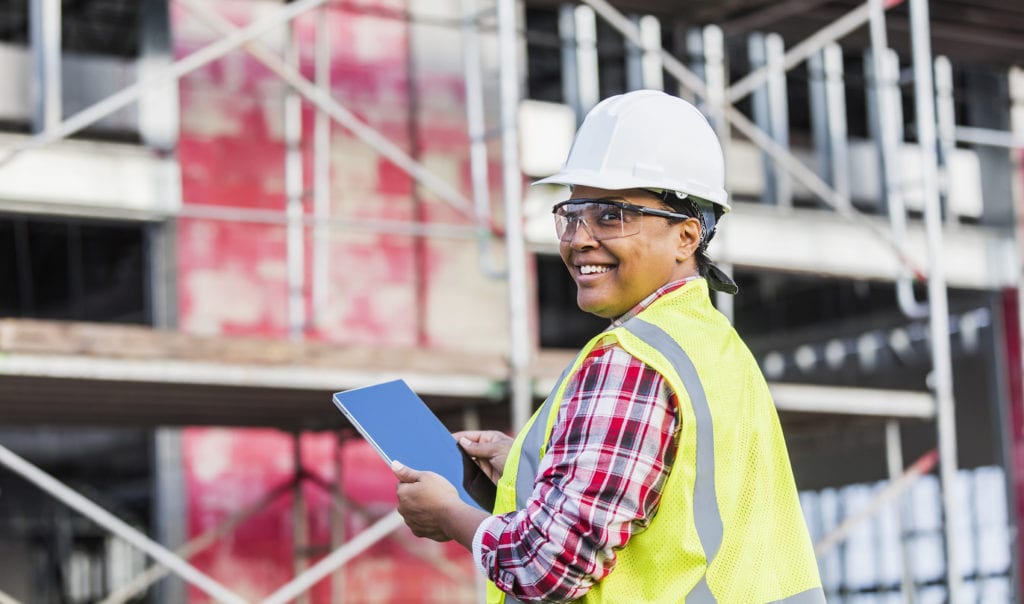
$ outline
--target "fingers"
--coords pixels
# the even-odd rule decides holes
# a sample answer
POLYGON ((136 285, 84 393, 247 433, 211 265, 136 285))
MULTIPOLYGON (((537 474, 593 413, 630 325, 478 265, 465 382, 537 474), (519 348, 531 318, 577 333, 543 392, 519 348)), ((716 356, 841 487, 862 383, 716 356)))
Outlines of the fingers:
POLYGON ((474 442, 466 438, 462 438, 457 442, 461 448, 475 460, 486 459, 492 454, 488 449, 487 445, 482 443, 474 442))
POLYGON ((472 442, 478 442, 490 431, 472 430, 466 430, 462 431, 458 431, 451 434, 458 441, 465 439, 467 439, 472 442))
POLYGON ((391 468, 395 476, 403 483, 409 483, 416 482, 420 479, 421 472, 405 466, 396 460, 393 460, 391 464, 391 468))
POLYGON ((464 438, 459 440, 459 445, 468 453, 472 456, 478 458, 488 458, 507 455, 511 447, 512 439, 508 438, 475 442, 464 438))
POLYGON ((493 430, 468 430, 455 432, 451 435, 457 440, 465 438, 473 442, 483 443, 486 442, 492 442, 504 440, 511 440, 511 437, 502 432, 493 430))

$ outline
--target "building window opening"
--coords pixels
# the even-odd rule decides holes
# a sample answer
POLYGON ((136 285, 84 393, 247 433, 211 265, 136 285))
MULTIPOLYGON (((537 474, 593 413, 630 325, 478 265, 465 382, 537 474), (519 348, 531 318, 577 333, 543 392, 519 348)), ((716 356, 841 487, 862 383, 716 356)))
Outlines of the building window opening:
POLYGON ((0 315, 27 318, 145 324, 151 322, 146 293, 148 280, 145 226, 135 223, 79 219, 15 216, 0 216, 0 282, 5 284, 0 290, 0 315))

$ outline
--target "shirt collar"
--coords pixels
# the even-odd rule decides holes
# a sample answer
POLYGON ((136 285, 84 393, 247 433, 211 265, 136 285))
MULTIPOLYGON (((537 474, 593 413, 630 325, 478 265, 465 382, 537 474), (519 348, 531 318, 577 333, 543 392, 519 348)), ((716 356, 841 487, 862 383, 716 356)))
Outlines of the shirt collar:
POLYGON ((627 321, 631 319, 650 306, 656 300, 662 296, 667 294, 680 288, 689 282, 701 278, 698 276, 691 276, 683 279, 671 282, 659 288, 637 304, 623 315, 613 321, 608 329, 613 329, 619 327, 627 321))

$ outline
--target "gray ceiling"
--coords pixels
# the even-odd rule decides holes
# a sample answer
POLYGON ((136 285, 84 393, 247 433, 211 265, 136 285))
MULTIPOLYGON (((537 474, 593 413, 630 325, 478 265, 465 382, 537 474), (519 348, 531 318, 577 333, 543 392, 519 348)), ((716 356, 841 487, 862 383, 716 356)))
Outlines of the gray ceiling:
MULTIPOLYGON (((673 0, 616 0, 611 3, 626 13, 649 13, 661 17, 663 22, 683 26, 718 24, 729 38, 755 31, 780 33, 790 46, 862 4, 860 0, 673 0)), ((1002 65, 1024 65, 1024 0, 931 0, 930 6, 932 42, 934 54, 946 54, 956 61, 1002 65)), ((903 53, 909 50, 909 29, 908 2, 904 2, 886 11, 890 45, 903 53)), ((843 40, 843 44, 859 47, 867 46, 867 28, 865 27, 843 40)), ((563 4, 555 0, 529 0, 528 5, 539 7, 563 4)))
MULTIPOLYGON (((655 14, 668 22, 685 26, 718 23, 729 37, 753 31, 778 32, 791 45, 861 4, 859 0, 614 0, 612 4, 624 12, 655 14)), ((933 46, 936 54, 945 54, 958 61, 1004 65, 1024 65, 1024 0, 931 0, 930 5, 933 46)), ((65 49, 128 56, 138 53, 138 35, 139 3, 135 0, 63 0, 62 5, 64 20, 63 34, 65 49)), ((28 0, 0 0, 0 39, 24 43, 27 36, 28 0)), ((906 51, 909 34, 908 4, 906 0, 888 11, 890 43, 899 50, 906 51)), ((846 38, 844 44, 866 46, 866 29, 846 38)), ((537 7, 562 5, 565 0, 528 0, 526 5, 537 7)), ((336 0, 331 4, 339 10, 360 11, 361 7, 350 2, 336 0)))

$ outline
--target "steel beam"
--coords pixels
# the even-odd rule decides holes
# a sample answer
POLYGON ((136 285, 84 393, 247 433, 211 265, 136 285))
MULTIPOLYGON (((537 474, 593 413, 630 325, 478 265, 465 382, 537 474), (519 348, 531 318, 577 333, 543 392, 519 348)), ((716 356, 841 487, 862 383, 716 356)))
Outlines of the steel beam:
MULTIPOLYGON (((911 259, 904 246, 895 241, 889 233, 863 215, 850 207, 849 200, 826 184, 821 178, 794 156, 774 142, 769 135, 755 125, 741 112, 727 102, 724 107, 724 115, 738 131, 749 139, 778 163, 799 183, 834 210, 838 215, 867 229, 884 241, 903 265, 922 281, 927 281, 926 273, 911 259)), ((641 43, 639 31, 630 21, 604 0, 582 0, 591 6, 621 34, 637 44, 641 43)), ((663 50, 662 58, 666 69, 684 86, 699 96, 707 98, 707 91, 704 82, 671 54, 663 50)))
POLYGON ((323 3, 328 0, 298 0, 283 7, 269 16, 240 29, 176 62, 152 77, 129 86, 114 94, 84 109, 62 122, 59 126, 36 135, 21 143, 0 153, 0 169, 20 153, 63 139, 87 127, 118 110, 138 100, 140 96, 177 80, 185 75, 218 59, 244 44, 261 36, 274 28, 323 3))
POLYGON ((476 0, 461 0, 462 23, 461 27, 467 131, 469 142, 471 192, 478 231, 478 241, 479 265, 484 274, 491 278, 505 278, 505 273, 495 265, 492 234, 484 226, 491 223, 491 202, 489 188, 487 138, 480 37, 477 25, 477 9, 476 0))
MULTIPOLYGON (((302 216, 301 223, 307 227, 321 225, 328 228, 346 230, 358 230, 417 237, 435 237, 455 239, 471 239, 477 237, 478 233, 475 227, 459 224, 427 223, 399 220, 356 219, 339 217, 329 217, 320 221, 314 216, 302 216)), ((186 204, 174 217, 251 223, 287 226, 290 219, 284 211, 246 208, 217 206, 210 204, 186 204)), ((163 213, 150 216, 156 218, 167 217, 163 213)))
MULTIPOLYGON (((904 603, 909 604, 915 604, 917 600, 915 590, 915 584, 911 565, 912 561, 909 543, 904 537, 908 519, 905 513, 907 508, 905 499, 898 497, 894 502, 895 509, 893 514, 896 533, 899 537, 899 546, 902 569, 901 576, 901 587, 904 603)), ((896 481, 902 475, 904 468, 900 427, 899 420, 891 419, 886 422, 885 430, 887 467, 890 481, 896 481)))
MULTIPOLYGON (((286 259, 287 311, 289 334, 293 340, 301 340, 307 328, 306 305, 306 230, 303 224, 305 213, 305 187, 303 151, 302 98, 292 87, 285 90, 283 108, 284 172, 287 222, 286 235, 286 259)), ((300 47, 295 35, 295 21, 285 25, 284 46, 284 64, 297 71, 300 59, 300 47)))
POLYGON ((182 578, 218 601, 230 604, 246 604, 246 600, 191 565, 158 543, 154 542, 142 533, 8 449, 0 445, 0 463, 94 522, 127 542, 143 551, 170 569, 182 578))
MULTIPOLYGON (((308 527, 306 513, 306 503, 302 478, 304 471, 302 458, 301 437, 301 432, 296 432, 292 434, 293 454, 292 507, 292 517, 293 539, 292 547, 293 559, 293 566, 295 577, 301 576, 308 567, 306 554, 309 544, 308 527)), ((309 598, 307 593, 301 592, 295 599, 296 604, 308 604, 309 598)))
POLYGON ((1024 137, 1019 136, 1015 136, 1012 132, 992 129, 962 126, 955 126, 955 140, 963 143, 987 146, 1004 147, 1011 149, 1024 150, 1024 137))
POLYGON ((62 117, 62 86, 61 69, 62 55, 61 0, 29 0, 29 25, 32 65, 35 76, 32 81, 33 119, 33 132, 40 133, 54 129, 60 124, 62 117))
POLYGON ((949 324, 948 294, 945 273, 942 220, 938 184, 936 113, 934 102, 933 65, 930 40, 928 0, 910 0, 911 40, 913 55, 914 87, 917 130, 922 168, 922 182, 924 205, 924 220, 927 234, 929 263, 928 298, 930 309, 929 320, 933 369, 933 390, 936 398, 938 445, 943 502, 947 584, 947 601, 951 604, 960 604, 962 585, 959 550, 953 525, 954 519, 959 518, 960 506, 955 494, 958 463, 955 408, 949 324))
MULTIPOLYGON (((866 2, 810 36, 786 52, 782 59, 783 69, 787 71, 815 54, 831 43, 845 36, 868 22, 869 16, 869 7, 866 2)), ((758 88, 771 76, 771 72, 776 66, 766 65, 754 71, 734 83, 727 92, 727 98, 730 103, 735 103, 744 98, 758 88)))
MULTIPOLYGON (((313 245, 311 279, 312 315, 309 323, 315 328, 320 326, 322 313, 328 307, 330 287, 330 247, 331 233, 327 221, 331 215, 330 190, 331 179, 330 172, 331 161, 330 152, 331 119, 326 112, 318 108, 315 115, 313 139, 313 245)), ((317 9, 315 55, 315 82, 317 87, 323 90, 330 90, 331 84, 331 40, 328 7, 322 6, 317 9)))
POLYGON ((933 419, 936 413, 934 400, 929 393, 922 391, 890 390, 783 383, 770 383, 769 388, 777 408, 781 411, 840 414, 885 417, 898 417, 918 419, 933 419))
MULTIPOLYGON (((240 44, 261 63, 305 97, 311 104, 327 113, 334 120, 376 151, 392 162, 465 216, 474 219, 475 213, 471 201, 449 184, 431 172, 384 136, 361 120, 353 113, 334 100, 330 93, 317 86, 264 46, 247 39, 240 44)), ((226 37, 231 37, 242 31, 213 11, 202 0, 177 0, 213 29, 226 37)))
POLYGON ((405 525, 401 515, 395 510, 355 536, 343 546, 331 553, 292 581, 286 584, 262 601, 262 604, 286 604, 305 592, 319 581, 342 566, 354 557, 367 549, 393 531, 405 525))
MULTIPOLYGON (((907 223, 904 187, 894 166, 898 164, 899 148, 904 139, 902 101, 899 79, 899 60, 895 52, 888 47, 884 0, 868 0, 870 24, 871 60, 867 65, 866 71, 870 72, 873 83, 873 93, 869 99, 869 116, 873 117, 871 124, 878 147, 879 165, 883 183, 883 202, 889 218, 893 241, 903 246, 907 236, 907 223)), ((927 304, 918 301, 914 292, 912 275, 906 270, 896 281, 896 297, 899 306, 904 315, 910 318, 924 318, 929 312, 927 304)))
MULTIPOLYGON (((292 489, 290 480, 274 488, 255 502, 237 510, 222 521, 191 540, 175 552, 184 559, 189 559, 208 548, 255 514, 264 510, 275 500, 292 489)), ((165 566, 156 563, 108 596, 98 604, 123 604, 137 597, 151 585, 164 577, 172 571, 165 566)))
MULTIPOLYGON (((329 512, 329 520, 330 542, 332 550, 344 544, 346 537, 346 528, 345 524, 348 505, 344 493, 344 480, 345 472, 343 451, 344 433, 340 431, 336 433, 332 457, 334 462, 335 472, 333 479, 329 484, 323 485, 328 492, 333 504, 329 512)), ((331 603, 336 604, 344 604, 346 599, 345 588, 345 573, 339 570, 331 575, 331 603)))
POLYGON ((530 372, 534 331, 530 323, 532 293, 527 278, 527 263, 522 216, 522 173, 519 166, 517 124, 518 105, 520 100, 518 61, 516 0, 498 0, 498 37, 500 73, 500 100, 502 159, 502 178, 506 226, 505 238, 508 276, 509 348, 509 375, 512 429, 517 431, 524 426, 532 412, 532 398, 530 372))
POLYGON ((856 526, 876 513, 886 504, 901 495, 922 476, 930 471, 935 466, 938 456, 934 448, 917 460, 897 478, 893 480, 875 495, 864 508, 847 517, 835 529, 820 540, 814 546, 816 557, 821 558, 837 545, 843 541, 856 526))

